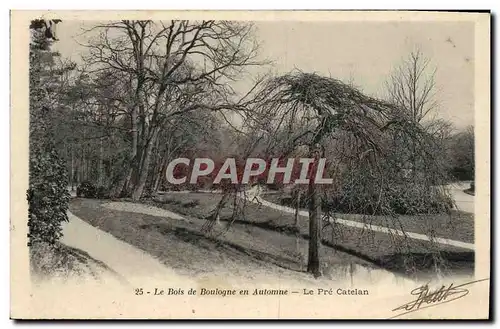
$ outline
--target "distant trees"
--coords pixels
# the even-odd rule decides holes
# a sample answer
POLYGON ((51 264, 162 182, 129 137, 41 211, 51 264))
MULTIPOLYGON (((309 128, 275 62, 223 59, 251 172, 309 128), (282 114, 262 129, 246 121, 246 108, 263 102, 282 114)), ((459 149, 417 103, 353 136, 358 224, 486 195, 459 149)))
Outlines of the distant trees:
POLYGON ((455 179, 462 180, 474 180, 475 174, 475 143, 474 126, 469 126, 453 135, 449 143, 449 156, 451 164, 451 174, 455 179))
MULTIPOLYGON (((448 121, 435 116, 438 105, 436 98, 436 67, 432 66, 431 58, 425 56, 421 50, 417 48, 410 53, 392 72, 386 84, 388 100, 396 105, 400 110, 405 112, 414 122, 421 124, 426 133, 432 138, 433 143, 428 144, 429 149, 434 155, 434 162, 440 166, 439 173, 440 181, 452 179, 474 180, 474 131, 472 126, 468 127, 463 131, 455 133, 453 125, 448 121), (443 172, 447 172, 446 178, 443 172)), ((415 161, 413 156, 415 145, 409 144, 408 141, 400 140, 401 145, 399 155, 403 164, 415 174, 419 171, 425 170, 425 167, 415 161)))
POLYGON ((58 133, 54 129, 53 120, 57 114, 56 108, 60 105, 58 94, 61 83, 61 77, 68 68, 57 66, 54 59, 59 55, 50 50, 54 33, 48 29, 55 23, 38 20, 32 22, 31 26, 29 86, 30 96, 29 112, 30 116, 29 135, 29 188, 27 192, 27 198, 29 205, 28 232, 28 245, 31 246, 38 242, 54 243, 61 237, 61 222, 67 221, 67 213, 69 198, 67 172, 64 164, 56 148, 54 135, 58 133))
POLYGON ((395 68, 386 84, 388 95, 388 100, 397 106, 400 110, 405 111, 411 120, 420 123, 436 109, 437 103, 435 98, 436 86, 435 77, 436 69, 430 66, 431 60, 422 53, 420 49, 416 49, 410 53, 406 59, 399 65, 395 68))
MULTIPOLYGON (((446 149, 453 127, 451 123, 443 119, 436 118, 436 112, 438 108, 436 78, 437 68, 432 65, 431 58, 425 56, 420 49, 416 48, 398 65, 394 69, 386 82, 387 100, 392 103, 414 123, 420 125, 428 137, 427 152, 434 154, 434 158, 428 159, 433 161, 433 166, 436 170, 433 176, 436 185, 442 184, 449 179, 444 174, 449 164, 449 160, 446 156, 446 149)), ((429 165, 418 160, 418 141, 398 136, 392 141, 398 150, 399 164, 415 182, 419 180, 423 171, 428 170, 429 165)))

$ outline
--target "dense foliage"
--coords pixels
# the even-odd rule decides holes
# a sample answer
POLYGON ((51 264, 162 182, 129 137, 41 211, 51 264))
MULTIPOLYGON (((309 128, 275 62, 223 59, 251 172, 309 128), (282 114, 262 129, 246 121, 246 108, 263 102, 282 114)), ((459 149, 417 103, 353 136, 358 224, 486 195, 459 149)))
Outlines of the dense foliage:
POLYGON ((470 126, 464 130, 457 133, 451 138, 449 148, 450 149, 449 156, 451 160, 451 167, 450 172, 453 177, 458 180, 474 180, 475 174, 475 156, 474 152, 475 148, 474 131, 474 127, 470 126))
POLYGON ((37 242, 47 242, 51 244, 55 243, 61 236, 61 223, 68 220, 67 213, 69 201, 68 182, 67 172, 64 162, 58 154, 54 141, 54 129, 52 125, 54 109, 57 105, 55 93, 58 85, 61 72, 53 69, 54 65, 54 58, 58 55, 50 51, 50 43, 43 29, 32 29, 32 39, 30 45, 30 122, 29 131, 30 135, 29 156, 29 188, 27 192, 27 200, 29 204, 28 235, 28 244, 32 245, 37 242))

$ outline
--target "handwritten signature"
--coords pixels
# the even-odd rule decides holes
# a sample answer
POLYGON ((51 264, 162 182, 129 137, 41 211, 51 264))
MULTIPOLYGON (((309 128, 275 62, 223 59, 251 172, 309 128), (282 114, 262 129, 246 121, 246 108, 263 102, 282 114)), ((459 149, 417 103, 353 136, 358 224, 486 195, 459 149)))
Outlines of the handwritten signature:
POLYGON ((393 318, 427 308, 453 301, 466 296, 470 291, 462 287, 464 287, 476 283, 488 280, 488 278, 479 280, 472 281, 458 285, 452 283, 448 286, 443 285, 439 288, 434 290, 430 289, 428 284, 423 285, 412 290, 410 295, 417 296, 417 298, 392 310, 393 312, 398 311, 405 311, 391 318, 393 318))

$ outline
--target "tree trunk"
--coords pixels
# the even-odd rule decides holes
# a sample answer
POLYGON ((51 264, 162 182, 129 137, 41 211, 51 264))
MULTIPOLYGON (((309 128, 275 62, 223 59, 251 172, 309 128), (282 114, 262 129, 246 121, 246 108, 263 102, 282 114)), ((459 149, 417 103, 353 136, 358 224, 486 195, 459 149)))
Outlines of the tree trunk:
POLYGON ((137 182, 134 187, 132 194, 132 198, 135 202, 136 201, 140 199, 143 193, 147 178, 147 174, 149 165, 149 161, 150 153, 146 148, 145 153, 145 160, 143 163, 143 167, 139 170, 138 174, 138 178, 137 182))
POLYGON ((313 150, 315 160, 310 171, 308 197, 309 195, 309 245, 308 266, 307 271, 313 274, 315 278, 321 276, 319 255, 321 238, 320 234, 321 206, 317 187, 314 181, 318 163, 318 154, 313 150))
POLYGON ((299 188, 295 188, 297 189, 292 191, 292 195, 295 199, 296 203, 295 204, 294 225, 295 229, 295 246, 296 252, 300 259, 302 265, 303 258, 300 249, 300 233, 299 220, 299 216, 301 197, 301 191, 299 188))
POLYGON ((309 186, 309 234, 310 238, 309 243, 309 248, 308 267, 307 271, 311 273, 316 277, 321 276, 320 267, 319 253, 320 243, 321 238, 320 235, 320 225, 321 211, 317 188, 313 182, 309 186))
POLYGON ((137 174, 136 171, 137 165, 134 163, 137 161, 134 157, 131 163, 133 163, 129 169, 128 172, 125 177, 125 182, 122 190, 127 196, 131 193, 130 192, 135 185, 137 180, 135 178, 137 174))
POLYGON ((156 192, 158 191, 163 178, 166 172, 167 163, 167 159, 165 158, 163 159, 162 160, 159 169, 160 170, 156 172, 156 175, 153 187, 153 191, 156 192))
POLYGON ((296 206, 294 218, 294 225, 297 231, 299 231, 300 230, 299 225, 299 214, 301 198, 301 194, 302 194, 301 190, 298 190, 296 196, 296 206))
MULTIPOLYGON (((126 183, 130 173, 123 175, 116 180, 115 184, 113 187, 111 193, 110 191, 110 196, 111 198, 115 198, 120 197, 120 196, 122 192, 125 188, 126 183)), ((126 163, 125 161, 124 165, 126 163)))
POLYGON ((143 154, 141 163, 142 164, 138 169, 138 179, 137 183, 134 188, 132 195, 132 199, 135 201, 139 200, 143 193, 144 188, 147 180, 152 151, 158 135, 158 129, 155 129, 151 138, 146 144, 143 154))
MULTIPOLYGON (((131 133, 132 141, 130 147, 130 153, 127 160, 123 161, 123 175, 116 180, 114 186, 110 195, 113 198, 119 197, 122 193, 128 194, 128 191, 131 184, 132 178, 133 173, 136 166, 137 158, 138 134, 138 127, 137 123, 138 115, 138 106, 137 104, 132 108, 130 120, 131 133)), ((139 92, 136 92, 136 97, 139 97, 139 92)))
POLYGON ((91 170, 92 168, 90 159, 86 158, 85 162, 86 164, 86 180, 90 180, 92 179, 92 175, 91 177, 92 172, 91 170))
POLYGON ((86 163, 85 154, 85 150, 83 150, 81 158, 81 173, 82 181, 86 181, 87 180, 86 173, 86 163))
POLYGON ((103 186, 103 152, 103 143, 102 139, 103 139, 101 136, 99 143, 99 151, 98 170, 98 186, 103 186))
POLYGON ((130 169, 128 174, 126 178, 126 182, 124 188, 127 189, 131 186, 131 179, 132 181, 132 185, 135 185, 135 178, 133 181, 133 175, 134 171, 138 166, 138 155, 137 150, 138 152, 138 126, 137 122, 138 116, 138 107, 136 106, 133 110, 131 114, 131 127, 132 141, 130 159, 131 159, 130 164, 130 169))
POLYGON ((72 146, 71 149, 71 179, 70 177, 71 185, 71 190, 74 191, 74 180, 75 176, 74 163, 74 151, 72 146))
POLYGON ((213 214, 215 217, 215 223, 216 225, 220 225, 220 213, 225 206, 229 198, 230 194, 231 193, 225 192, 222 197, 222 198, 215 209, 213 214))
POLYGON ((152 188, 153 192, 157 192, 159 188, 160 180, 163 165, 161 163, 159 166, 159 170, 158 168, 154 171, 153 176, 153 183, 152 188))
POLYGON ((77 185, 81 185, 80 184, 82 180, 81 173, 81 159, 82 158, 78 157, 76 159, 76 175, 77 185))
POLYGON ((160 156, 159 143, 159 139, 161 138, 157 138, 154 147, 152 154, 152 161, 151 159, 152 167, 149 178, 150 178, 151 183, 151 188, 152 192, 156 192, 156 189, 155 189, 158 178, 158 173, 160 170, 162 166, 162 160, 160 156))

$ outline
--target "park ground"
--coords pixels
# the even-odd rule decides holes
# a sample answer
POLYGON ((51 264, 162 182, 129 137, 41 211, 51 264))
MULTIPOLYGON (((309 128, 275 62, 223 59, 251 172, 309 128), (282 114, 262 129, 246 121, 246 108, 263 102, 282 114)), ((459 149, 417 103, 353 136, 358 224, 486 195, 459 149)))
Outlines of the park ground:
MULTIPOLYGON (((70 221, 64 225, 64 235, 58 252, 60 256, 48 258, 46 268, 57 268, 68 258, 72 264, 72 274, 89 274, 97 280, 103 271, 118 281, 139 275, 149 275, 153 272, 169 271, 180 277, 219 275, 262 280, 286 276, 294 279, 307 280, 313 279, 307 274, 308 230, 308 219, 304 216, 299 216, 299 232, 294 228, 294 215, 258 203, 246 202, 244 215, 235 220, 231 219, 233 203, 222 209, 220 220, 209 234, 205 230, 207 222, 205 217, 217 204, 221 196, 209 193, 166 193, 146 202, 136 203, 125 200, 117 201, 77 198, 73 196, 70 206, 70 221)), ((398 277, 423 278, 434 275, 437 264, 441 269, 440 273, 445 275, 472 274, 474 269, 474 251, 469 249, 370 230, 371 225, 474 244, 474 222, 472 214, 455 210, 449 215, 417 216, 400 216, 396 219, 382 216, 371 216, 341 215, 344 220, 362 223, 364 227, 346 226, 341 224, 325 225, 322 234, 322 244, 321 253, 323 280, 343 280, 364 273, 384 271, 398 277)), ((261 196, 263 200, 279 203, 278 197, 275 193, 261 196)))

